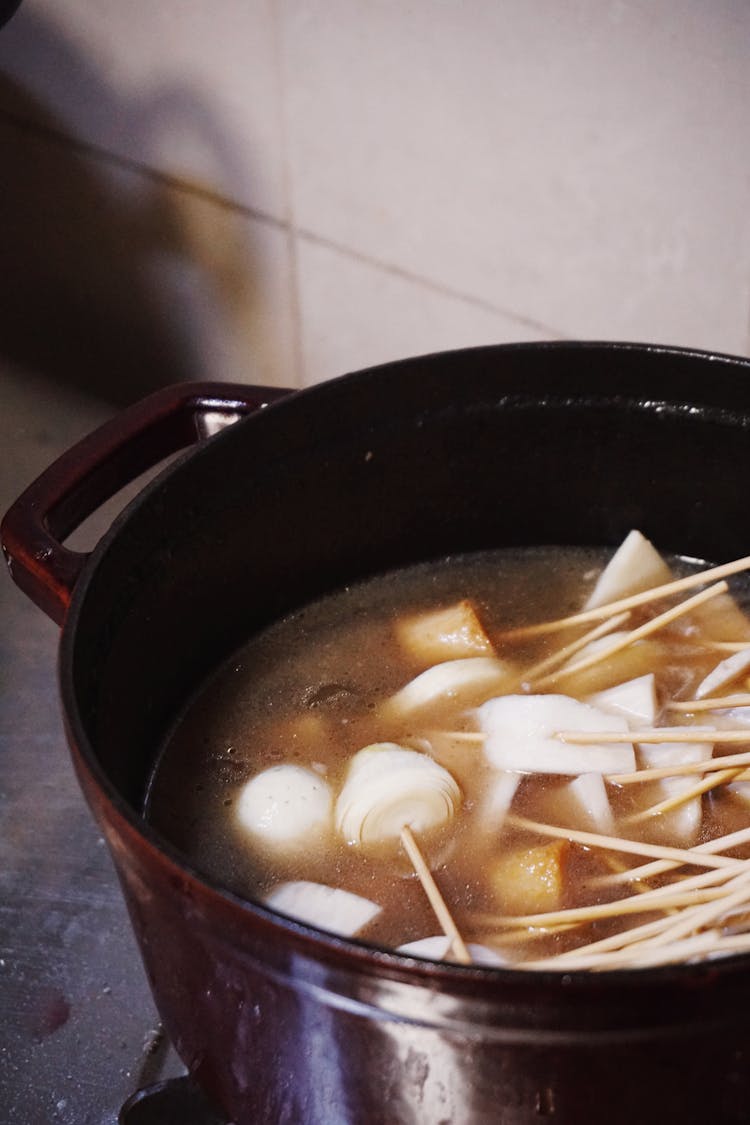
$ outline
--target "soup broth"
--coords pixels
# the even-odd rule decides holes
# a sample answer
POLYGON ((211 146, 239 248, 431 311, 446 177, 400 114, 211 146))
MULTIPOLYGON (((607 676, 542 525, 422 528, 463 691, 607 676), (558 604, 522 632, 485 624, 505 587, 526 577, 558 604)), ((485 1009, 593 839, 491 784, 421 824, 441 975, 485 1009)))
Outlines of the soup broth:
POLYGON ((704 763, 750 750, 741 740, 744 705, 736 701, 712 710, 688 709, 705 683, 712 697, 743 694, 750 664, 750 623, 741 608, 742 582, 653 629, 656 618, 695 595, 696 589, 537 633, 528 624, 558 620, 634 585, 653 586, 692 569, 674 558, 635 582, 632 566, 601 580, 612 551, 543 548, 458 556, 377 577, 308 605, 249 641, 198 693, 167 738, 149 787, 146 817, 205 874, 236 893, 327 929, 418 956, 522 966, 602 968, 711 955, 744 948, 743 856, 750 856, 750 840, 711 845, 750 824, 743 763, 721 771, 704 763), (461 941, 443 935, 434 900, 416 869, 409 836, 430 870, 461 941), (371 905, 359 914, 330 895, 342 890, 371 905), (660 766, 667 774, 630 783, 626 775, 660 766), (562 741, 560 731, 580 735, 582 721, 592 742, 562 741), (708 921, 692 923, 683 907, 704 909, 708 921), (722 894, 733 897, 725 915, 715 913, 722 894), (644 635, 620 643, 617 638, 645 627, 644 635))

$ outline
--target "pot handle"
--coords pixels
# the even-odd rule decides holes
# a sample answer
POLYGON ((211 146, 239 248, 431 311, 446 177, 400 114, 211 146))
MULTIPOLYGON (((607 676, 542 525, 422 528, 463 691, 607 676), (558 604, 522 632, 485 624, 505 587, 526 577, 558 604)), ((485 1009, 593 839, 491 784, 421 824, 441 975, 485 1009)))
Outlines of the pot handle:
POLYGON ((97 508, 127 484, 174 452, 212 436, 216 431, 292 392, 286 389, 223 383, 186 383, 163 388, 126 409, 60 456, 18 499, 7 512, 0 529, 0 537, 11 576, 24 593, 60 626, 64 620, 75 585, 89 555, 63 546, 64 540, 97 508))

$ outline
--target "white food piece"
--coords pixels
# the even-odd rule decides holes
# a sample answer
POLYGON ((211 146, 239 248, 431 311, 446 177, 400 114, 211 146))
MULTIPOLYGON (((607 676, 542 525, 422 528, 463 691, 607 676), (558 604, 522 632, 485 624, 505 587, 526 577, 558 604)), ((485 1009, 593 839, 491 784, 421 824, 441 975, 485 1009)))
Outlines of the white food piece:
POLYGON ((353 937, 380 913, 381 907, 368 899, 348 891, 323 884, 303 880, 281 883, 262 900, 267 907, 300 921, 342 936, 353 937))
MULTIPOLYGON (((455 957, 447 958, 451 942, 450 938, 441 934, 420 939, 397 947, 396 952, 409 956, 439 961, 444 960, 455 961, 455 957)), ((509 964, 497 952, 486 946, 472 943, 466 945, 473 963, 499 967, 509 964)))
POLYGON ((672 572, 664 560, 648 539, 636 530, 631 530, 602 572, 584 608, 590 609, 599 607, 668 582, 672 579, 672 572))
POLYGON ((403 716, 443 701, 450 701, 457 706, 468 706, 498 689, 508 680, 510 670, 507 664, 494 657, 472 657, 443 662, 435 665, 413 679, 383 704, 383 713, 389 716, 403 716))
POLYGON ((501 827, 510 809, 512 802, 521 780, 522 774, 515 772, 503 771, 497 773, 493 780, 488 782, 485 795, 479 810, 479 815, 489 828, 496 830, 501 827))
POLYGON ((727 787, 727 788, 744 802, 750 805, 750 782, 746 781, 731 782, 727 787))
POLYGON ((561 731, 607 731, 626 732, 629 728, 624 717, 611 714, 565 695, 550 694, 546 695, 509 695, 490 700, 477 709, 480 725, 486 736, 484 747, 486 759, 495 768, 513 771, 576 775, 590 772, 607 773, 630 772, 635 769, 635 754, 631 744, 607 744, 579 745, 563 742, 554 735, 561 731))
POLYGON ((493 647, 479 620, 471 602, 465 599, 456 604, 433 611, 429 611, 399 619, 395 626, 396 637, 400 645, 408 654, 427 665, 454 659, 493 654, 493 647))
MULTIPOLYGON (((713 757, 713 743, 685 743, 675 742, 656 745, 638 744, 639 765, 643 768, 657 768, 708 761, 713 757)), ((696 839, 702 823, 702 799, 700 795, 667 812, 660 814, 658 826, 664 835, 688 845, 696 839)), ((697 775, 683 775, 660 780, 651 791, 651 803, 679 796, 693 787, 701 778, 697 775)), ((712 728, 701 728, 710 733, 712 728)))
POLYGON ((738 652, 719 662, 697 687, 694 696, 697 700, 713 696, 725 686, 735 680, 750 668, 750 648, 746 651, 738 652))
POLYGON ((335 807, 335 821, 337 829, 348 842, 355 844, 370 843, 398 837, 403 827, 408 826, 417 834, 447 822, 460 806, 462 798, 461 790, 452 775, 428 755, 390 743, 379 743, 365 748, 357 753, 352 760, 335 807))
MULTIPOLYGON (((723 729, 736 729, 739 727, 746 726, 750 727, 750 706, 739 706, 734 708, 724 709, 712 712, 712 716, 718 728, 723 729)), ((750 742, 750 733, 747 738, 750 742)))
POLYGON ((562 796, 561 811, 564 815, 569 814, 571 825, 586 830, 591 830, 608 835, 613 835, 615 830, 615 822, 605 784, 601 773, 587 773, 581 775, 566 785, 562 796))
POLYGON ((329 785, 317 772, 292 764, 281 764, 270 768, 252 778, 244 785, 236 805, 236 815, 243 828, 276 848, 293 848, 305 844, 315 836, 320 837, 331 825, 333 799, 329 785))
POLYGON ((654 673, 650 673, 627 681, 591 695, 587 700, 589 704, 609 713, 624 716, 631 728, 641 729, 654 725, 657 709, 654 673))

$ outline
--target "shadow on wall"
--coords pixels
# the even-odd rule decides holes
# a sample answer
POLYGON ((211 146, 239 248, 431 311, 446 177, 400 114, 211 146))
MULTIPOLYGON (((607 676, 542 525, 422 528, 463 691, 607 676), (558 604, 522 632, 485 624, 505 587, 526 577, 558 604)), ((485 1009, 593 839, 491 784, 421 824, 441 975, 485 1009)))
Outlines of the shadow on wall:
MULTIPOLYGON (((0 219, 0 357, 116 403, 127 403, 160 386, 186 379, 226 377, 225 340, 233 318, 246 322, 259 295, 253 276, 253 257, 236 214, 195 194, 169 185, 146 172, 103 159, 65 138, 66 124, 16 83, 0 75, 0 147, 3 168, 0 219)), ((173 127, 192 130, 212 153, 219 184, 231 158, 216 123, 188 90, 169 90, 146 102, 123 104, 93 67, 52 29, 23 12, 13 22, 24 19, 23 58, 33 52, 36 65, 55 67, 58 81, 73 83, 82 97, 135 138, 147 166, 151 138, 173 127)))

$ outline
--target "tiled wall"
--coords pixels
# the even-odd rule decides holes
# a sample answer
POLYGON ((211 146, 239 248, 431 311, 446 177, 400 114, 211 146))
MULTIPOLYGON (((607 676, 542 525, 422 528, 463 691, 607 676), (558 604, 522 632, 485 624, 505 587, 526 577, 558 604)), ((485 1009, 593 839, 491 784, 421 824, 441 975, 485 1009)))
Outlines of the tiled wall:
POLYGON ((125 400, 161 382, 198 376, 299 386, 402 355, 472 344, 562 337, 644 339, 743 353, 750 351, 750 5, 743 0, 207 0, 27 0, 0 35, 1 250, 0 350, 125 400))

